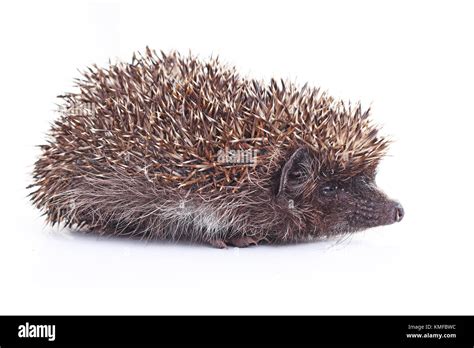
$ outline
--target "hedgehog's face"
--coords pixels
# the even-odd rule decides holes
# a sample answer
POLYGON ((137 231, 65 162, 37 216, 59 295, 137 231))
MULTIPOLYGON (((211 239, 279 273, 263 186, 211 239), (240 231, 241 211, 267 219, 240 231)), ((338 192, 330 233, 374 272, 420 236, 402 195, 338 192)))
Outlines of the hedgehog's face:
POLYGON ((400 222, 404 214, 402 206, 397 202, 388 198, 375 184, 375 172, 364 173, 355 175, 349 178, 339 179, 333 178, 329 175, 322 176, 317 161, 306 148, 300 148, 294 152, 281 171, 278 195, 280 199, 292 201, 296 210, 299 206, 302 211, 308 212, 305 217, 307 231, 313 231, 317 235, 331 235, 357 231, 372 227, 400 222))
POLYGON ((321 213, 321 222, 325 229, 329 233, 333 234, 356 231, 377 226, 390 224, 401 221, 404 214, 402 206, 397 202, 390 199, 376 186, 373 175, 360 174, 344 181, 338 180, 322 180, 315 191, 314 196, 314 204, 321 213))

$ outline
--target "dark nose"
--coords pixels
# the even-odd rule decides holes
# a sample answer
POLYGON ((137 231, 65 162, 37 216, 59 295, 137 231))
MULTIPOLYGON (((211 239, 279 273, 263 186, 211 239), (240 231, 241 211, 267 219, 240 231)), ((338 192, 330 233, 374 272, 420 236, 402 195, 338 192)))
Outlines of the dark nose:
POLYGON ((395 214, 394 219, 395 217, 395 222, 399 222, 403 219, 404 215, 404 210, 401 204, 400 203, 396 203, 395 206, 395 210, 394 208, 395 213, 393 214, 395 214))

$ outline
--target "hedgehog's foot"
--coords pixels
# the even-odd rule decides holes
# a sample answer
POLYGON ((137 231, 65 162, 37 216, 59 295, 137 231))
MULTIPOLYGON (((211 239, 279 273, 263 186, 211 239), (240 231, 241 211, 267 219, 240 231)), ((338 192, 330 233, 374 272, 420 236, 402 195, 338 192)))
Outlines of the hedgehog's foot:
POLYGON ((251 245, 257 245, 260 240, 261 239, 255 238, 257 237, 255 237, 245 236, 241 237, 232 238, 227 242, 234 246, 239 247, 241 248, 250 246, 251 245))
POLYGON ((226 241, 218 239, 220 240, 210 240, 210 242, 209 242, 212 246, 216 248, 223 249, 227 248, 227 246, 226 241))
POLYGON ((246 247, 253 245, 257 245, 262 238, 253 237, 247 236, 244 236, 240 237, 236 237, 225 240, 220 239, 210 240, 209 242, 212 246, 216 248, 223 249, 227 248, 229 244, 230 245, 241 248, 246 247))

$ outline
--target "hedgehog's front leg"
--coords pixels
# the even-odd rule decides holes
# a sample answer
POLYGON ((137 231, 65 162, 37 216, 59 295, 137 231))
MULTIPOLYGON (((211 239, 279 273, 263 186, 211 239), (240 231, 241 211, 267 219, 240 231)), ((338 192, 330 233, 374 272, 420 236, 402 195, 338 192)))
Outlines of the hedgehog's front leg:
POLYGON ((241 248, 246 247, 253 245, 258 245, 258 244, 262 239, 255 236, 238 236, 240 237, 236 237, 230 238, 226 240, 219 239, 211 240, 210 243, 213 247, 219 248, 223 249, 230 245, 241 248))
POLYGON ((209 241, 210 245, 216 248, 223 249, 227 248, 227 245, 225 241, 221 239, 214 239, 209 241))
POLYGON ((255 237, 245 236, 240 236, 242 237, 237 237, 229 239, 228 242, 229 243, 234 246, 242 248, 243 247, 247 247, 253 245, 257 245, 260 240, 261 239, 259 239, 255 237))

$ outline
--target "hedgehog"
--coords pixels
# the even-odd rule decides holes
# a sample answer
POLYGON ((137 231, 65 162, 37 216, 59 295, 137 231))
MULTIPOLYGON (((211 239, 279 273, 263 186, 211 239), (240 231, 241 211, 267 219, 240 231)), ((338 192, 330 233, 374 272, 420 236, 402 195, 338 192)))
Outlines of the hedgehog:
POLYGON ((33 205, 43 212, 49 224, 98 234, 201 243, 223 248, 229 246, 244 247, 263 243, 286 244, 347 235, 372 227, 400 222, 404 214, 402 206, 382 192, 375 184, 376 169, 392 140, 379 135, 381 129, 370 120, 370 108, 363 110, 360 102, 353 104, 334 98, 319 88, 299 85, 292 81, 272 79, 268 82, 241 76, 234 67, 221 63, 219 58, 202 59, 192 54, 182 55, 175 51, 158 53, 147 47, 144 53, 135 52, 130 62, 110 62, 106 69, 92 64, 74 82, 74 91, 60 95, 60 117, 52 124, 47 144, 40 146, 41 154, 34 167, 30 194, 33 205))

